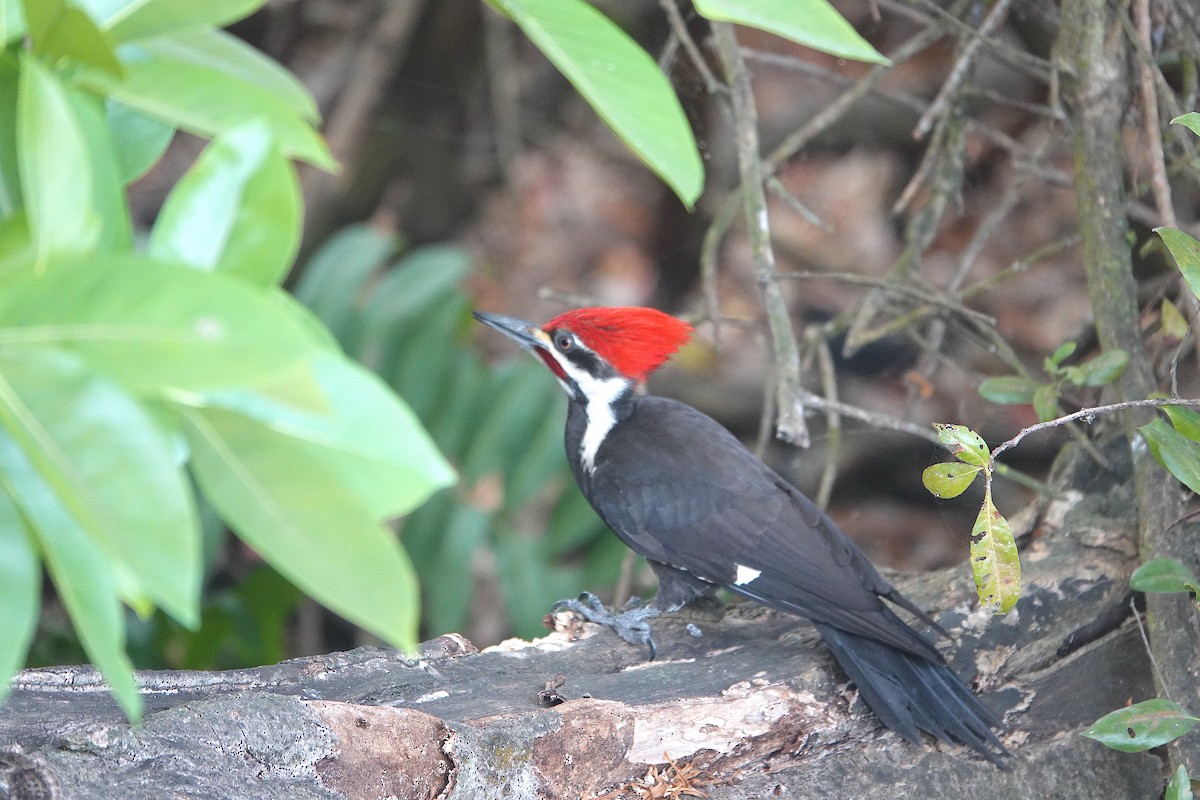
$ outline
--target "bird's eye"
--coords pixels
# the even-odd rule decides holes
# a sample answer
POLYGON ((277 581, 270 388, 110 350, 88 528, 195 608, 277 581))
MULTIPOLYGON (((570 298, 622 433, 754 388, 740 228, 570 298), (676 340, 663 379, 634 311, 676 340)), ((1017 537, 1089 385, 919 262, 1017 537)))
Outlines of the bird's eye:
POLYGON ((558 350, 565 353, 573 349, 575 345, 575 339, 570 333, 559 333, 555 336, 554 343, 558 350))

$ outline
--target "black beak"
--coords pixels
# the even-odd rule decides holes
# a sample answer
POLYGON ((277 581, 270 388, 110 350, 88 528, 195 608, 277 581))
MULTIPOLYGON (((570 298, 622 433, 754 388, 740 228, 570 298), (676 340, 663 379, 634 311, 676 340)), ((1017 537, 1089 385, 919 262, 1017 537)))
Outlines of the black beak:
POLYGON ((473 311, 474 318, 512 339, 524 348, 529 349, 541 346, 545 343, 535 336, 535 332, 540 333, 538 326, 522 319, 495 314, 473 311))

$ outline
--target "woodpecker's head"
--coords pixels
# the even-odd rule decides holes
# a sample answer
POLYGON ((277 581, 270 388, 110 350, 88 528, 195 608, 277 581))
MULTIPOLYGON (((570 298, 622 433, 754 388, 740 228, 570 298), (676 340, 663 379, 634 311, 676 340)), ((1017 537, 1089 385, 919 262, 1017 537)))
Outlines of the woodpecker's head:
POLYGON ((692 330, 690 325, 654 309, 634 307, 584 308, 566 312, 540 326, 515 318, 474 311, 475 318, 509 337, 539 357, 555 375, 571 397, 582 402, 602 398, 609 402, 641 382, 664 362, 687 340, 692 330))

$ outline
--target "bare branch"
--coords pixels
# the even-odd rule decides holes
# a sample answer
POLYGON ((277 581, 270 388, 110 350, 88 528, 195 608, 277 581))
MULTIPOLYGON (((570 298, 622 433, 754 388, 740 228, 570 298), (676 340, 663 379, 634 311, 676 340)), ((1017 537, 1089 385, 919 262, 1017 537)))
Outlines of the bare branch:
POLYGON ((807 446, 809 441, 800 394, 801 388, 799 352, 787 305, 775 273, 775 260, 771 242, 764 185, 764 165, 761 157, 757 127, 757 115, 752 93, 749 74, 741 57, 733 27, 727 23, 713 23, 714 36, 731 90, 741 183, 741 193, 757 281, 762 294, 772 345, 773 365, 776 375, 776 428, 778 437, 793 444, 807 446))
POLYGON ((935 119, 941 117, 967 77, 970 67, 983 42, 1005 20, 1012 0, 996 0, 984 21, 966 44, 934 101, 922 116, 913 132, 914 139, 922 139, 931 130, 935 119))
POLYGON ((1085 408, 1058 418, 1030 426, 992 450, 991 457, 993 461, 1002 453, 1014 447, 1031 434, 1057 427, 1082 419, 1090 424, 1093 418, 1097 416, 1127 409, 1170 406, 1200 406, 1200 399, 1157 398, 1121 402, 1102 406, 1085 408))

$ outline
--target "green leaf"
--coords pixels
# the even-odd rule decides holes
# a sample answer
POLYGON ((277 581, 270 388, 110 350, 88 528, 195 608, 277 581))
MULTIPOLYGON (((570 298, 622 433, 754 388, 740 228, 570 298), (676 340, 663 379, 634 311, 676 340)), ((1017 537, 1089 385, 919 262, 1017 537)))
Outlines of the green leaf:
POLYGON ((126 66, 127 78, 119 83, 97 72, 80 73, 79 83, 160 121, 203 137, 212 137, 259 117, 265 118, 285 155, 306 161, 323 169, 332 170, 337 166, 320 135, 290 107, 289 100, 217 66, 196 64, 186 53, 180 53, 173 37, 163 36, 132 44, 121 45, 118 53, 126 66))
POLYGON ((104 20, 104 27, 119 43, 199 27, 224 27, 251 14, 264 4, 265 0, 206 0, 199 2, 192 0, 145 0, 141 2, 127 3, 120 12, 104 20))
POLYGON ((54 492, 39 479, 35 469, 12 438, 0 429, 0 476, 37 539, 51 578, 85 650, 109 684, 119 705, 129 718, 136 721, 141 717, 141 698, 132 674, 132 667, 124 651, 124 620, 111 567, 103 552, 78 525, 58 500, 54 492))
POLYGON ((970 554, 972 569, 980 602, 986 606, 997 606, 997 613, 1005 613, 1014 607, 1020 596, 1020 567, 1018 554, 1008 521, 997 511, 989 489, 985 494, 984 503, 973 527, 970 554))
POLYGON ((295 288, 295 296, 325 323, 349 351, 353 352, 350 342, 357 339, 357 329, 363 322, 359 306, 366 282, 400 246, 399 238, 394 235, 376 230, 366 225, 351 225, 331 236, 304 264, 295 288))
POLYGON ((426 604, 429 634, 436 635, 462 630, 467 621, 476 579, 471 569, 463 568, 475 561, 477 552, 486 542, 491 526, 491 514, 466 502, 459 502, 450 516, 439 542, 438 550, 431 565, 422 571, 423 590, 427 599, 426 604))
POLYGON ((1039 422, 1045 422, 1056 418, 1060 412, 1058 401, 1058 385, 1054 382, 1041 385, 1035 391, 1033 397, 1033 407, 1039 422))
POLYGON ((1171 558, 1159 557, 1139 566, 1130 577, 1130 587, 1136 591, 1162 593, 1189 592, 1194 600, 1200 595, 1200 582, 1182 562, 1171 558))
POLYGON ((289 408, 257 393, 237 390, 206 394, 205 401, 210 405, 237 411, 262 423, 265 429, 292 440, 286 446, 309 453, 313 459, 324 460, 348 488, 360 495, 375 520, 406 514, 422 503, 432 492, 452 484, 457 477, 406 405, 373 374, 350 360, 331 353, 314 357, 310 363, 311 373, 329 403, 329 413, 322 415, 289 408))
POLYGON ((981 397, 992 402, 1002 404, 1027 404, 1032 402, 1034 392, 1038 386, 1032 379, 1019 376, 990 377, 980 385, 978 392, 981 397))
POLYGON ((187 627, 198 623, 200 564, 199 528, 189 489, 162 434, 141 407, 111 382, 87 371, 77 358, 47 349, 28 351, 17 357, 0 353, 0 422, 45 483, 83 531, 104 550, 110 563, 120 566, 119 576, 132 601, 143 595, 187 627))
POLYGON ((835 56, 873 63, 886 64, 891 63, 860 36, 838 11, 826 0, 693 0, 697 12, 711 20, 724 21, 764 30, 806 46, 835 56))
POLYGON ((113 377, 136 393, 158 395, 168 388, 195 390, 235 384, 283 369, 325 347, 302 315, 302 310, 279 290, 262 291, 225 276, 160 264, 127 254, 53 263, 40 273, 30 268, 0 273, 0 349, 50 344, 68 348, 82 355, 96 370, 113 377))
POLYGON ((1176 262, 1193 294, 1200 296, 1200 242, 1189 235, 1177 229, 1166 227, 1159 227, 1154 229, 1163 240, 1176 262))
POLYGON ((975 432, 964 426, 949 424, 933 423, 939 442, 961 461, 976 466, 984 466, 990 460, 990 453, 983 439, 975 432))
POLYGON ((122 103, 108 99, 106 103, 106 119, 118 161, 118 167, 122 182, 128 184, 143 176, 161 157, 175 134, 174 127, 139 112, 122 103))
POLYGON ((51 65, 64 58, 93 66, 116 78, 121 78, 124 73, 123 67, 117 58, 110 40, 84 11, 63 0, 23 0, 28 35, 33 45, 33 52, 51 65))
POLYGON ((269 93, 302 119, 315 123, 320 118, 316 103, 305 86, 288 70, 239 38, 223 31, 206 28, 194 28, 140 43, 150 52, 159 53, 178 61, 217 71, 269 93))
POLYGON ((23 204, 20 185, 19 166, 16 138, 12 133, 16 131, 17 118, 19 74, 16 63, 7 59, 0 58, 0 131, 10 132, 0 138, 0 219, 11 219, 20 212, 23 204))
POLYGON ((1173 774, 1167 785, 1164 797, 1164 800, 1193 800, 1193 793, 1191 787, 1191 783, 1186 766, 1181 763, 1173 774))
POLYGON ((218 136, 168 195, 150 236, 146 254, 163 261, 178 261, 200 269, 227 272, 264 287, 278 284, 290 268, 299 246, 301 203, 299 184, 290 166, 274 144, 271 131, 263 119, 255 119, 218 136))
POLYGON ((90 206, 94 209, 99 226, 97 248, 103 251, 129 251, 134 236, 124 189, 124 181, 118 170, 118 157, 107 126, 100 99, 71 88, 67 95, 84 136, 89 152, 88 160, 92 169, 90 180, 92 191, 90 206))
POLYGON ((962 494, 971 484, 983 468, 979 466, 958 462, 947 462, 931 465, 925 469, 922 476, 923 483, 927 490, 937 497, 943 499, 953 498, 962 494))
POLYGON ((1191 731, 1200 721, 1186 712, 1183 708, 1173 701, 1156 698, 1111 712, 1100 719, 1081 735, 1100 742, 1110 748, 1124 752, 1140 752, 1169 743, 1191 731))
POLYGON ((1182 406, 1164 406, 1160 409, 1165 412, 1171 421, 1176 431, 1193 441, 1200 441, 1200 413, 1193 408, 1182 406))
POLYGON ((348 489, 326 460, 313 458, 309 450, 297 447, 258 422, 236 413, 215 408, 183 409, 193 469, 204 493, 241 538, 301 589, 337 613, 376 634, 394 646, 410 650, 416 646, 418 603, 416 580, 410 563, 393 534, 379 523, 357 494, 348 489))
POLYGON ((7 45, 26 35, 24 17, 20 0, 0 0, 0 44, 7 45))
POLYGON ((665 181, 690 209, 703 187, 703 165, 690 127, 672 86, 652 58, 623 31, 584 0, 491 0, 492 4, 509 16, 573 85, 614 132, 640 159, 665 181))
POLYGON ((24 665, 27 652, 37 626, 41 592, 41 563, 31 539, 33 535, 5 487, 4 477, 0 473, 0 704, 9 692, 11 676, 24 665))
POLYGON ((1051 375, 1057 375, 1061 362, 1073 354, 1078 346, 1075 342, 1067 342, 1062 345, 1050 356, 1044 360, 1044 368, 1047 373, 1051 375))
POLYGON ((1188 128, 1195 134, 1200 135, 1200 112, 1193 111, 1182 115, 1175 118, 1170 121, 1171 124, 1179 124, 1188 128))
POLYGON ((73 111, 65 88, 54 74, 47 70, 32 56, 22 52, 17 113, 17 149, 21 182, 31 235, 39 260, 43 260, 52 254, 88 252, 99 238, 100 224, 91 202, 93 195, 91 181, 93 171, 83 130, 73 111))
POLYGON ((1168 298, 1163 297, 1160 315, 1162 333, 1167 340, 1173 343, 1181 342, 1186 336, 1189 330, 1189 324, 1176 305, 1168 298))
POLYGON ((1117 349, 1107 351, 1079 365, 1066 368, 1065 375, 1067 380, 1079 386, 1095 387, 1108 385, 1117 379, 1122 374, 1130 359, 1125 351, 1117 349))
POLYGON ((1178 432, 1163 419, 1159 418, 1139 428, 1146 440, 1154 457, 1178 479, 1194 492, 1200 493, 1200 444, 1187 438, 1178 432))

